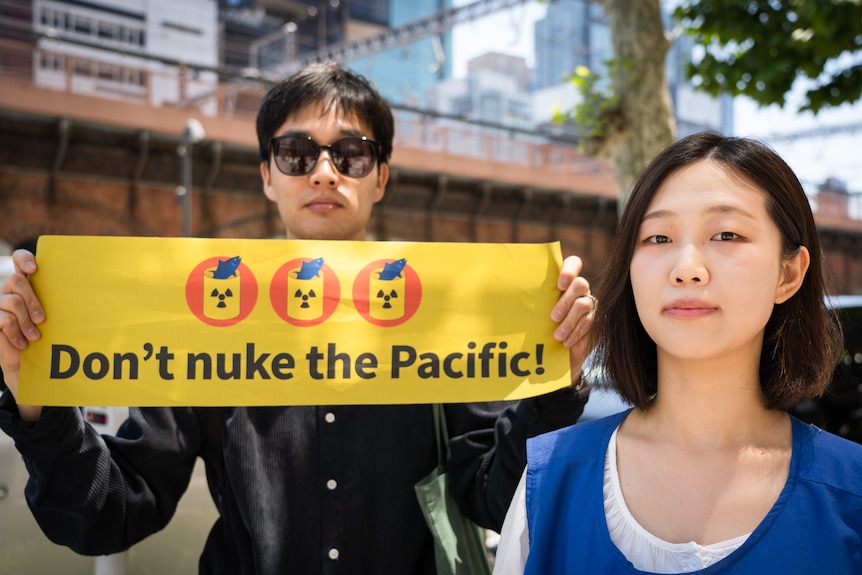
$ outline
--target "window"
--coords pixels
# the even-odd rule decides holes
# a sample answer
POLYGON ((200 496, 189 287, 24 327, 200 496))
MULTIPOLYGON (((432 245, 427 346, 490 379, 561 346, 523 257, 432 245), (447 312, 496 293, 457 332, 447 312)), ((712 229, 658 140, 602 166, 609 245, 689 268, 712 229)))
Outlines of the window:
POLYGON ((144 86, 144 78, 141 70, 125 69, 123 75, 123 83, 133 86, 142 87, 144 86))
POLYGON ((143 30, 139 29, 125 28, 125 34, 124 32, 123 42, 129 44, 137 46, 144 46, 145 44, 144 38, 145 34, 143 30))
POLYGON ((120 32, 120 27, 112 23, 103 21, 99 21, 97 25, 98 33, 98 37, 103 40, 109 40, 116 41, 121 39, 120 32))
POLYGON ((94 22, 92 19, 78 15, 74 15, 74 25, 73 30, 76 34, 87 35, 91 35, 93 31, 94 22))
POLYGON ((472 100, 470 94, 462 96, 459 96, 452 98, 451 102, 452 114, 460 116, 467 116, 472 110, 472 100))
POLYGON ((40 14, 39 22, 46 27, 63 30, 66 26, 66 15, 65 13, 51 8, 43 7, 40 14))
POLYGON ((39 52, 39 65, 42 70, 55 71, 62 71, 65 66, 65 57, 61 55, 47 52, 39 52))
POLYGON ((103 63, 98 64, 98 77, 100 80, 115 81, 117 80, 117 70, 115 66, 103 63))
POLYGON ((90 61, 74 58, 72 65, 74 75, 84 77, 89 77, 93 75, 92 66, 90 61))
POLYGON ((145 33, 143 24, 132 23, 126 24, 115 21, 75 14, 52 8, 42 8, 39 14, 39 21, 41 25, 78 36, 85 36, 89 39, 96 38, 101 41, 140 47, 145 46, 145 33))

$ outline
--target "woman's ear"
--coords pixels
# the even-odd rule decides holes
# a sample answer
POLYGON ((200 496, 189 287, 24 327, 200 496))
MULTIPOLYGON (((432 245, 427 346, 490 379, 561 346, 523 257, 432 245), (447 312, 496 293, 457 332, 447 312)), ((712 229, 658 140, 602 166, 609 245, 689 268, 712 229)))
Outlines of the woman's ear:
POLYGON ((784 303, 798 291, 804 279, 810 263, 810 254, 805 246, 800 246, 795 254, 788 258, 782 261, 782 277, 777 287, 775 299, 776 304, 784 303))

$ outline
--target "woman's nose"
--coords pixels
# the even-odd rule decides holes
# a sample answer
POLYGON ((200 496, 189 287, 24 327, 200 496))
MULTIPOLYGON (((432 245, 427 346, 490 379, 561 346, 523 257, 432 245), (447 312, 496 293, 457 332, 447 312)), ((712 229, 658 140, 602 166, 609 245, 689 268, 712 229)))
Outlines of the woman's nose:
POLYGON ((686 245, 680 249, 679 255, 671 272, 671 282, 675 284, 686 284, 688 283, 701 284, 709 281, 709 277, 704 256, 701 250, 696 245, 686 245))

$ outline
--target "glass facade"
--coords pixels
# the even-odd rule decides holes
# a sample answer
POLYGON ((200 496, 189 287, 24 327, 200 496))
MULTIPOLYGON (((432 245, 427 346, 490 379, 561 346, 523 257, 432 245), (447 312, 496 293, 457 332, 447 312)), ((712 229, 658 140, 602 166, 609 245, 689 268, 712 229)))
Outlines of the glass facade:
POLYGON ((535 45, 535 88, 540 89, 561 84, 579 66, 585 66, 594 71, 602 71, 605 67, 605 63, 613 57, 609 27, 602 7, 586 0, 558 0, 549 4, 545 18, 536 22, 534 27, 535 45))
MULTIPOLYGON (((392 49, 370 56, 358 59, 348 63, 349 67, 372 81, 384 97, 394 104, 419 107, 425 107, 425 93, 440 80, 451 76, 451 63, 446 55, 451 54, 451 32, 446 32, 436 37, 427 37, 399 48, 392 49)), ((378 4, 379 13, 383 13, 385 7, 390 19, 389 28, 395 28, 431 16, 452 7, 452 0, 413 0, 409 2, 394 0, 365 0, 357 4, 378 4)))
POLYGON ((390 25, 390 4, 389 0, 351 0, 348 4, 349 10, 349 19, 384 26, 390 25))
MULTIPOLYGON (((434 16, 452 6, 452 0, 292 0, 288 2, 273 0, 220 0, 223 9, 222 19, 225 24, 225 45, 234 49, 223 48, 223 62, 239 67, 249 66, 264 69, 275 67, 286 59, 307 57, 328 46, 341 45, 345 42, 377 36, 422 19, 434 16), (287 23, 294 25, 291 38, 280 32, 287 23), (254 10, 266 11, 260 22, 255 21, 254 10), (243 60, 242 46, 251 46, 250 55, 243 60), (252 8, 250 12, 235 11, 237 7, 252 8)), ((428 89, 440 80, 451 76, 451 64, 445 56, 451 54, 451 33, 447 30, 438 36, 410 40, 410 33, 406 32, 404 45, 347 62, 346 66, 369 79, 390 102, 397 105, 422 106, 428 89)))
MULTIPOLYGON (((587 0, 557 0, 549 4, 545 18, 536 22, 534 29, 535 35, 535 88, 540 89, 561 84, 579 66, 585 66, 595 73, 606 74, 608 61, 614 58, 609 26, 602 6, 587 0)), ((714 99, 695 91, 684 75, 684 66, 689 61, 694 41, 684 36, 675 39, 668 53, 666 61, 666 72, 669 89, 680 136, 706 129, 717 129, 727 134, 732 133, 732 99, 727 95, 714 99)))

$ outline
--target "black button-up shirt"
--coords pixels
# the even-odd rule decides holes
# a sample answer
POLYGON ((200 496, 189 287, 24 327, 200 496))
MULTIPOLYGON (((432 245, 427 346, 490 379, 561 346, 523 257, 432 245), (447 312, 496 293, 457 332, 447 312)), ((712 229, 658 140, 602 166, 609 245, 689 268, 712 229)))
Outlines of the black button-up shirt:
MULTIPOLYGON (((432 410, 429 405, 220 408, 134 408, 116 436, 99 436, 74 408, 45 408, 38 423, 21 422, 12 396, 7 391, 0 400, 0 428, 13 437, 31 475, 26 494, 36 519, 49 538, 83 554, 106 554, 123 550, 167 525, 188 485, 197 456, 205 459, 209 482, 220 516, 212 529, 200 561, 201 574, 435 574, 433 542, 416 499, 414 485, 438 465, 432 410)), ((450 438, 447 472, 453 493, 466 514, 484 527, 499 530, 526 461, 525 438, 573 423, 582 411, 589 388, 564 390, 524 401, 445 405, 450 438)))

